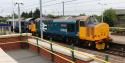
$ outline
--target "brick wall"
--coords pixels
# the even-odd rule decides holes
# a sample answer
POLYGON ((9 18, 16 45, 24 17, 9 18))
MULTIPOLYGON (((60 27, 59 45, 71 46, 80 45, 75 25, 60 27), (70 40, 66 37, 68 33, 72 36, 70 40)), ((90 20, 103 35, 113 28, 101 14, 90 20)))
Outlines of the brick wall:
MULTIPOLYGON (((29 44, 29 50, 35 52, 37 52, 38 54, 38 51, 40 55, 45 57, 51 60, 52 58, 51 57, 51 53, 50 53, 45 50, 41 48, 39 48, 39 52, 38 50, 38 47, 34 46, 36 45, 29 44)), ((54 59, 54 63, 72 63, 70 62, 69 62, 55 55, 53 55, 54 59)), ((56 52, 55 53, 67 59, 72 60, 72 58, 66 55, 56 52)), ((76 59, 75 63, 88 63, 90 62, 86 62, 81 60, 76 59)))
POLYGON ((2 48, 3 50, 13 50, 13 49, 20 49, 20 48, 25 48, 25 46, 27 46, 27 44, 26 43, 20 43, 16 41, 20 41, 20 39, 24 40, 24 41, 26 40, 26 37, 20 37, 20 36, 19 37, 8 37, 8 38, 0 38, 0 48, 2 48), (17 42, 17 43, 14 43, 14 42, 17 42), (12 42, 13 42, 13 43, 12 42), (8 44, 7 44, 8 43, 8 44))
MULTIPOLYGON (((4 50, 11 50, 20 49, 29 48, 29 50, 34 52, 39 53, 39 55, 43 56, 51 60, 52 58, 52 54, 49 52, 43 49, 38 47, 31 44, 25 43, 21 43, 16 41, 20 41, 20 36, 18 37, 14 37, 4 38, 0 38, 0 48, 2 48, 4 50), (11 43, 9 42, 18 42, 17 43, 11 43), (10 44, 2 44, 4 43, 8 43, 10 44)), ((53 55, 53 59, 54 57, 53 61, 54 59, 54 63, 71 63, 55 55, 53 55)), ((66 55, 56 52, 55 53, 67 59, 72 60, 72 58, 66 55)), ((76 59, 76 63, 88 63, 90 62, 86 62, 81 60, 76 59)), ((21 39, 25 41, 27 37, 21 37, 21 39)))

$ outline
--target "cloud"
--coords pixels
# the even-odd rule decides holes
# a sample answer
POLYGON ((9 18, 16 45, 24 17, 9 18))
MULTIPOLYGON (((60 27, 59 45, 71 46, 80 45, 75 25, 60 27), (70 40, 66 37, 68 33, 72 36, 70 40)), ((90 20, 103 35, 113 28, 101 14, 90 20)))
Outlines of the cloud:
MULTIPOLYGON (((68 15, 74 15, 72 14, 76 15, 82 13, 87 13, 89 15, 93 14, 97 14, 100 15, 103 10, 103 9, 107 9, 112 7, 116 9, 119 8, 123 8, 121 9, 125 8, 125 0, 76 0, 78 1, 68 2, 70 3, 65 3, 65 13, 66 15, 70 14, 68 15), (108 4, 104 6, 102 6, 98 4, 99 2, 103 4, 108 4)), ((43 9, 43 13, 46 14, 60 14, 61 16, 62 12, 62 3, 54 5, 51 5, 57 3, 64 1, 72 1, 70 0, 43 0, 43 7, 44 5, 43 9)), ((35 10, 35 8, 39 8, 39 0, 13 0, 15 2, 20 2, 25 4, 22 6, 21 7, 21 11, 29 12, 31 10, 35 10)), ((0 11, 2 10, 4 11, 0 12, 0 15, 5 16, 12 13, 12 0, 5 0, 1 0, 0 5, 0 11)), ((15 6, 15 11, 17 14, 17 6, 15 6)))

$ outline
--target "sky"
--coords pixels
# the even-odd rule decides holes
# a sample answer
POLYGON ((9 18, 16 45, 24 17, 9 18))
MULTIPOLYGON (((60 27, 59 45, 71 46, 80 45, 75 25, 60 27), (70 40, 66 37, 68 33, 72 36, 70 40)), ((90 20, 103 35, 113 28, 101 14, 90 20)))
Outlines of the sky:
MULTIPOLYGON (((117 9, 125 9, 125 0, 73 0, 75 1, 69 0, 42 0, 43 4, 43 14, 47 14, 45 15, 49 14, 60 15, 64 14, 62 12, 62 3, 63 1, 67 3, 65 3, 65 15, 78 15, 84 13, 88 15, 94 15, 92 14, 101 15, 101 13, 105 10, 110 8, 117 9), (60 3, 58 4, 54 5, 56 4, 54 3, 60 3), (71 2, 67 2, 68 1, 73 1, 71 2)), ((15 13, 19 12, 17 10, 17 5, 12 5, 17 2, 19 3, 23 3, 24 4, 20 6, 21 10, 21 12, 28 12, 32 10, 33 11, 37 8, 39 8, 39 0, 0 0, 0 16, 4 16, 11 15, 13 10, 13 8, 15 13)))

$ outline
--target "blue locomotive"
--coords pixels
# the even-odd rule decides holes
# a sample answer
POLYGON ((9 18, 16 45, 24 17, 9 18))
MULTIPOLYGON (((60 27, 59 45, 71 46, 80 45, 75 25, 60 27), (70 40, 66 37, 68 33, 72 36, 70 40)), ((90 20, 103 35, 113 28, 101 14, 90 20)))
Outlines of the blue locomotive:
MULTIPOLYGON (((57 39, 65 42, 67 41, 71 41, 72 43, 72 38, 74 38, 74 42, 76 40, 77 36, 78 28, 79 26, 75 24, 79 22, 78 21, 74 19, 62 20, 64 19, 46 19, 48 20, 45 19, 41 22, 43 22, 42 26, 43 24, 43 37, 46 38, 50 39, 57 40, 57 39)), ((36 21, 36 26, 38 35, 40 35, 41 30, 40 27, 40 21, 36 21)))
MULTIPOLYGON (((54 40, 58 40, 62 42, 65 42, 69 44, 73 44, 78 45, 85 46, 98 49, 105 49, 109 47, 109 41, 111 41, 111 39, 109 37, 109 28, 108 24, 104 23, 100 23, 92 16, 83 16, 81 17, 74 18, 64 19, 43 19, 43 38, 54 40)), ((36 26, 38 35, 40 35, 40 30, 41 32, 40 26, 40 22, 39 20, 36 22, 36 26)))

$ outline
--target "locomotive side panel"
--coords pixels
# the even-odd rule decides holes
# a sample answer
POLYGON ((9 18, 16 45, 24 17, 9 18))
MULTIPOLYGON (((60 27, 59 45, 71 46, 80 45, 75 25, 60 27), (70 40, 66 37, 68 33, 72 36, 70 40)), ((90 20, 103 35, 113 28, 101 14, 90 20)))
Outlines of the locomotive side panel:
POLYGON ((52 21, 54 22, 48 23, 50 22, 46 23, 45 22, 43 23, 47 25, 47 30, 44 32, 49 33, 56 34, 66 36, 66 35, 71 36, 76 36, 76 25, 75 21, 73 22, 69 22, 63 21, 65 22, 56 21, 52 21))

